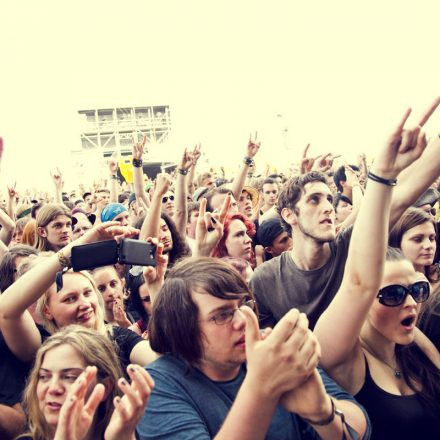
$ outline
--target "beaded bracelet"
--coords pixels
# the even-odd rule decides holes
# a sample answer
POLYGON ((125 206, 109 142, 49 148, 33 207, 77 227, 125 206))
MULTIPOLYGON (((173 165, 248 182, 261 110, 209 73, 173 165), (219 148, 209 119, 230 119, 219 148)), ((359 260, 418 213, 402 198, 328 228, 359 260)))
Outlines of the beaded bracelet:
POLYGON ((186 169, 178 168, 178 173, 185 176, 186 175, 188 174, 188 170, 186 169))
POLYGON ((132 161, 132 165, 137 168, 138 168, 142 167, 143 163, 142 159, 137 159, 133 158, 132 161))
POLYGON ((69 258, 64 254, 62 250, 59 250, 57 253, 58 260, 60 264, 63 268, 69 268, 71 267, 71 263, 70 258, 69 258))

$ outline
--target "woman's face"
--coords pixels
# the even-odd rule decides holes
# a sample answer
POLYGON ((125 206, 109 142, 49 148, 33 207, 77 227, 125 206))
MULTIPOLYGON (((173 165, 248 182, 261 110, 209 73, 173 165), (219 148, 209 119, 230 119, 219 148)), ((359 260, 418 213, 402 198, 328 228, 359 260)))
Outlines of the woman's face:
POLYGON ((150 315, 151 317, 152 309, 152 305, 150 295, 150 291, 149 291, 147 283, 143 283, 139 288, 139 293, 140 299, 145 311, 149 317, 150 315))
POLYGON ((413 264, 416 270, 422 271, 424 267, 432 264, 433 262, 436 249, 436 239, 434 225, 430 222, 425 222, 410 229, 403 234, 401 242, 401 248, 402 252, 413 264))
MULTIPOLYGON (((414 341, 414 331, 421 304, 416 303, 411 295, 408 294, 401 305, 394 307, 385 306, 376 299, 371 308, 367 320, 370 325, 379 333, 388 340, 401 345, 406 345, 414 341)), ((409 261, 405 260, 401 261, 392 261, 386 262, 385 267, 383 280, 381 288, 391 285, 396 284, 408 287, 416 281, 426 281, 424 275, 416 271, 409 261)))
POLYGON ((168 227, 167 223, 161 217, 160 221, 159 234, 158 240, 164 245, 164 250, 163 248, 164 253, 170 252, 172 250, 173 246, 173 241, 170 229, 168 227))
POLYGON ((123 286, 121 281, 114 267, 106 267, 99 270, 94 271, 93 276, 96 283, 98 291, 100 292, 103 298, 105 306, 105 309, 112 312, 113 310, 113 305, 116 300, 122 300, 123 294, 123 286))
POLYGON ((229 256, 232 257, 242 258, 248 261, 252 258, 252 245, 251 247, 252 240, 248 235, 246 226, 240 219, 235 219, 231 221, 229 226, 228 235, 225 241, 225 245, 229 256))
MULTIPOLYGON (((56 427, 61 407, 65 400, 68 392, 79 375, 84 371, 87 366, 84 359, 76 349, 66 343, 49 350, 44 356, 38 374, 38 379, 36 393, 40 410, 47 424, 54 428, 56 427)), ((88 396, 96 384, 96 379, 90 385, 86 396, 88 396)))
POLYGON ((77 324, 89 328, 95 328, 97 319, 96 312, 99 306, 98 297, 90 281, 84 276, 80 274, 71 273, 67 273, 62 276, 63 282, 63 287, 58 293, 54 284, 51 288, 49 302, 44 311, 46 317, 51 320, 54 320, 58 328, 61 328, 71 324, 77 324))

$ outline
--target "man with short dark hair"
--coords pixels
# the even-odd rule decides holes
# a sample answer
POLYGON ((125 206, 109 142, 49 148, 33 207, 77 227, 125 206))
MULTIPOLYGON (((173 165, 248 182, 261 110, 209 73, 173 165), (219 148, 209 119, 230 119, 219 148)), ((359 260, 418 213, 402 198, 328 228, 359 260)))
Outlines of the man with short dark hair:
POLYGON ((277 180, 270 178, 266 178, 263 183, 261 192, 263 201, 263 205, 260 209, 260 213, 263 214, 276 204, 278 198, 279 188, 277 180))
MULTIPOLYGON (((293 246, 292 250, 257 267, 251 280, 251 287, 258 302, 261 326, 272 326, 289 310, 295 307, 307 314, 312 330, 318 318, 331 302, 341 284, 352 228, 344 229, 336 235, 333 196, 326 182, 325 174, 313 171, 304 175, 293 178, 284 187, 278 201, 277 208, 286 229, 292 232, 293 246)), ((392 200, 391 216, 389 222, 391 228, 402 214, 435 179, 440 173, 440 162, 437 149, 440 148, 440 138, 435 138, 426 148, 422 157, 405 170, 392 200)), ((404 129, 402 124, 387 141, 387 147, 392 143, 407 142, 409 151, 418 148, 417 153, 421 154, 419 145, 426 144, 426 138, 420 139, 420 130, 440 103, 439 97, 423 116, 418 127, 411 129, 404 129)), ((369 172, 369 178, 390 185, 396 185, 369 172)))
POLYGON ((149 328, 149 338, 152 348, 163 356, 147 367, 155 383, 146 411, 137 428, 138 437, 142 440, 161 438, 168 439, 232 439, 249 440, 259 438, 273 440, 302 439, 304 434, 317 438, 332 440, 356 431, 362 437, 369 438, 369 427, 364 410, 345 392, 323 372, 318 372, 319 349, 314 336, 307 328, 307 318, 296 310, 290 311, 271 332, 260 335, 257 317, 252 310, 254 302, 246 282, 224 262, 211 258, 195 258, 181 261, 171 270, 155 301, 149 328), (344 424, 336 409, 344 413, 344 417, 350 427, 344 424))

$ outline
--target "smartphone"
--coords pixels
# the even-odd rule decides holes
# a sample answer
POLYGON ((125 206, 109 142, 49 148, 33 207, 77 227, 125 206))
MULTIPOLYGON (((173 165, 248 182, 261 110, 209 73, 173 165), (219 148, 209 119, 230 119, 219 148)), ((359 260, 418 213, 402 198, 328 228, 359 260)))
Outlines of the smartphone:
POLYGON ((156 264, 155 258, 156 246, 150 243, 144 241, 140 241, 135 239, 123 239, 120 243, 119 258, 119 262, 123 264, 137 265, 142 266, 155 266, 156 264))
POLYGON ((82 245, 72 247, 71 258, 72 267, 74 271, 89 270, 98 267, 116 264, 118 261, 118 243, 114 240, 108 240, 82 245))

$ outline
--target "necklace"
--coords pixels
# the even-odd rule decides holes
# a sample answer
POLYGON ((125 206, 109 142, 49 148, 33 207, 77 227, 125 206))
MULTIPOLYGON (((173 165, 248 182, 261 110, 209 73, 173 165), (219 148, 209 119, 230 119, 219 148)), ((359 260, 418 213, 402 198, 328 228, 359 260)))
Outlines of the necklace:
POLYGON ((402 375, 401 371, 388 363, 379 356, 377 354, 365 341, 362 341, 362 345, 363 344, 365 349, 371 353, 369 354, 371 354, 381 362, 393 370, 395 379, 401 379, 402 375))

